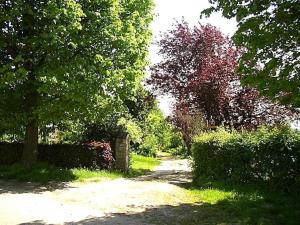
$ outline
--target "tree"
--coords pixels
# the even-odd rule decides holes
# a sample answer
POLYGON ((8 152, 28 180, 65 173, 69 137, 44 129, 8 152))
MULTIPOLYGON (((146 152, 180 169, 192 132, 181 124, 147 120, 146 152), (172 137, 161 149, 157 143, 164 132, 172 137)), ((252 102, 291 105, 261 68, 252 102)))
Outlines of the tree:
POLYGON ((122 102, 129 96, 133 95, 143 76, 146 64, 146 57, 151 33, 148 28, 152 18, 152 8, 153 4, 151 0, 139 1, 96 0, 92 1, 74 0, 47 0, 43 1, 23 0, 12 1, 6 0, 0 2, 0 104, 5 107, 0 107, 0 125, 2 129, 7 131, 15 129, 25 132, 24 144, 23 161, 26 166, 31 166, 36 160, 39 127, 64 121, 88 120, 93 121, 101 120, 105 113, 117 111, 124 108, 122 102))
POLYGON ((178 108, 174 110, 174 114, 171 119, 172 123, 178 128, 182 135, 184 143, 185 143, 187 150, 187 154, 191 154, 191 150, 192 142, 193 138, 203 132, 206 126, 204 125, 206 125, 204 121, 203 116, 200 112, 196 111, 197 112, 191 112, 189 108, 190 107, 178 106, 176 107, 178 108))
POLYGON ((189 125, 201 115, 204 117, 204 123, 210 126, 219 126, 221 125, 237 129, 254 129, 263 123, 274 124, 285 120, 287 116, 292 116, 292 113, 284 108, 272 103, 267 98, 261 98, 258 91, 252 88, 245 88, 241 87, 239 77, 236 72, 237 64, 240 52, 233 44, 228 37, 224 36, 221 32, 211 25, 195 27, 191 29, 186 22, 181 23, 177 23, 174 29, 164 35, 162 39, 158 43, 161 48, 159 52, 162 56, 163 60, 151 68, 151 77, 148 81, 149 84, 163 94, 170 94, 175 98, 176 102, 175 121, 185 135, 185 140, 188 147, 192 137, 191 126, 189 125))
POLYGON ((161 47, 159 53, 163 56, 163 60, 151 68, 151 78, 147 81, 162 93, 169 93, 175 98, 178 111, 181 107, 185 112, 182 114, 186 114, 187 109, 191 112, 197 109, 201 111, 206 120, 211 121, 213 118, 215 125, 220 125, 224 120, 225 111, 227 110, 230 99, 227 90, 231 81, 235 76, 235 70, 237 63, 238 52, 231 43, 230 39, 226 37, 214 27, 210 25, 191 28, 184 22, 175 24, 174 29, 165 34, 158 44, 161 47))
POLYGON ((245 85, 249 85, 258 89, 262 95, 267 96, 284 104, 296 107, 300 107, 300 81, 299 77, 300 67, 300 55, 299 50, 300 38, 300 27, 299 18, 300 10, 299 1, 295 0, 272 0, 265 0, 261 1, 253 0, 244 0, 240 1, 234 0, 230 1, 216 0, 209 0, 212 6, 202 12, 202 15, 209 15, 215 11, 221 11, 224 17, 229 18, 236 18, 238 25, 238 29, 233 37, 235 44, 245 49, 244 53, 239 62, 239 73, 243 76, 242 81, 245 85))
POLYGON ((155 156, 158 151, 167 151, 171 144, 171 140, 175 134, 171 124, 167 120, 164 116, 162 112, 158 107, 157 103, 156 101, 154 106, 147 116, 143 122, 141 121, 140 125, 143 132, 143 137, 138 149, 141 153, 146 155, 155 156))
POLYGON ((154 96, 151 92, 147 90, 141 85, 138 89, 137 93, 133 96, 133 98, 125 100, 124 102, 127 108, 128 108, 128 112, 130 116, 140 122, 144 122, 151 111, 153 109, 156 107, 156 101, 154 96))

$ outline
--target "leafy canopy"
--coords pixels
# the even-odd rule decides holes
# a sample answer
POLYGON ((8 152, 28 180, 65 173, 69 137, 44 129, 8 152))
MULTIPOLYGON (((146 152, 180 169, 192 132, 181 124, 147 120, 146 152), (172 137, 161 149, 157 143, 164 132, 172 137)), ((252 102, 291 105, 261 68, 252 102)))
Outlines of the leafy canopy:
POLYGON ((24 131, 23 127, 28 123, 29 116, 36 117, 40 126, 59 123, 69 120, 81 120, 98 121, 107 114, 127 110, 122 101, 133 96, 144 75, 148 46, 151 36, 149 25, 152 19, 152 10, 153 4, 151 0, 140 1, 136 0, 121 1, 115 0, 44 0, 40 1, 22 0, 6 0, 0 2, 0 104, 5 107, 0 107, 0 124, 2 130, 9 130, 15 133, 16 129, 24 131), (32 92, 37 92, 37 101, 29 107, 25 97, 32 92))
POLYGON ((245 51, 239 62, 239 71, 243 76, 242 82, 246 85, 250 85, 259 89, 260 93, 279 101, 282 103, 296 107, 300 107, 300 81, 299 77, 300 67, 300 53, 299 49, 300 39, 300 5, 298 0, 239 0, 233 0, 229 1, 223 0, 209 0, 212 6, 202 12, 202 15, 209 15, 213 12, 220 10, 225 18, 236 18, 238 25, 238 29, 233 37, 235 44, 245 48, 245 51))
POLYGON ((159 54, 162 56, 162 61, 152 66, 151 70, 152 74, 148 81, 159 93, 166 94, 171 94, 175 100, 174 122, 181 129, 188 147, 193 135, 203 128, 203 122, 210 127, 218 126, 222 125, 228 127, 238 129, 244 128, 249 129, 254 129, 260 125, 265 123, 272 124, 278 123, 293 117, 293 113, 285 108, 273 103, 268 99, 259 97, 259 92, 252 88, 241 87, 240 78, 236 72, 240 50, 233 44, 231 40, 220 32, 217 28, 210 25, 202 25, 191 28, 184 22, 175 24, 174 28, 164 35, 158 44, 160 48, 159 54))

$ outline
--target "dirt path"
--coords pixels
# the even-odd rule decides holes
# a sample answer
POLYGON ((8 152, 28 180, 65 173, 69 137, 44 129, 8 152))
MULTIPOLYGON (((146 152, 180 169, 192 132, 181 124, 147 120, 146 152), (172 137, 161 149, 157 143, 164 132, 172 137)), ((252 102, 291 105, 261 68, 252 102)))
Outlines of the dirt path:
POLYGON ((180 224, 183 219, 178 210, 183 211, 195 204, 182 186, 190 181, 190 170, 187 160, 164 159, 159 167, 151 174, 132 179, 119 179, 110 181, 82 183, 78 182, 60 184, 59 186, 53 184, 46 187, 41 187, 34 184, 26 184, 6 182, 0 181, 0 225, 26 224, 88 224, 121 225, 125 224, 136 225, 167 224, 180 224))

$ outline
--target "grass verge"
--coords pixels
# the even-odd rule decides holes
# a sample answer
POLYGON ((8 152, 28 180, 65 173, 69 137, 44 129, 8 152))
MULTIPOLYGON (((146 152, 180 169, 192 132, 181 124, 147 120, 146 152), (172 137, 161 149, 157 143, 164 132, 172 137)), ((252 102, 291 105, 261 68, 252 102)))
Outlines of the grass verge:
MULTIPOLYGON (((211 224, 238 224, 261 225, 294 225, 299 224, 300 212, 299 193, 291 194, 271 190, 263 186, 239 186, 230 184, 214 183, 200 185, 187 188, 187 192, 194 202, 201 202, 201 204, 193 209, 199 212, 196 216, 205 215, 211 224)), ((188 220, 186 224, 189 224, 188 220)))
POLYGON ((113 179, 125 177, 133 177, 142 175, 153 170, 154 167, 160 164, 160 162, 158 159, 132 154, 131 159, 131 168, 128 173, 124 173, 117 171, 95 170, 90 170, 82 168, 70 169, 66 169, 58 168, 54 166, 43 163, 39 163, 31 169, 27 169, 22 166, 18 164, 9 166, 0 166, 0 179, 12 179, 20 181, 29 181, 34 182, 47 183, 51 181, 62 182, 73 181, 100 180, 113 179))

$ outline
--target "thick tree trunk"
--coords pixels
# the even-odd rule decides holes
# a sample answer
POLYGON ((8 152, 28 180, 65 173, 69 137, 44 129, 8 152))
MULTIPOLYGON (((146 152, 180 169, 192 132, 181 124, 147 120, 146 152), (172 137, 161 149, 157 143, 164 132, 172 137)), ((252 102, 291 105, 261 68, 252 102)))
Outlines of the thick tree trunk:
POLYGON ((36 111, 38 102, 38 94, 36 82, 37 82, 36 77, 32 72, 30 73, 29 74, 29 78, 27 82, 26 88, 25 103, 25 107, 27 119, 26 129, 25 133, 24 146, 22 160, 24 166, 29 167, 36 163, 37 159, 38 141, 38 116, 36 111))
POLYGON ((38 142, 38 125, 37 120, 31 119, 28 123, 26 127, 26 131, 25 136, 23 153, 22 158, 22 162, 25 167, 31 167, 35 164, 37 160, 38 142))
MULTIPOLYGON (((38 116, 36 111, 38 103, 38 96, 37 85, 38 81, 35 73, 34 58, 34 50, 30 41, 26 41, 24 49, 24 55, 26 56, 24 64, 25 69, 28 71, 28 79, 25 84, 25 96, 24 108, 26 112, 26 129, 24 143, 24 147, 23 151, 22 160, 23 165, 27 167, 31 167, 35 164, 37 160, 38 140, 38 116)), ((27 8, 23 15, 23 22, 24 32, 23 34, 25 38, 31 40, 34 34, 34 25, 35 21, 33 13, 34 7, 34 0, 26 0, 27 8)))
POLYGON ((38 140, 38 118, 36 110, 37 109, 38 99, 38 94, 36 82, 37 82, 36 77, 31 71, 29 74, 29 78, 27 82, 26 92, 27 92, 25 96, 25 106, 27 118, 26 130, 25 133, 24 146, 22 160, 24 166, 29 167, 30 167, 35 164, 37 160, 38 140))

